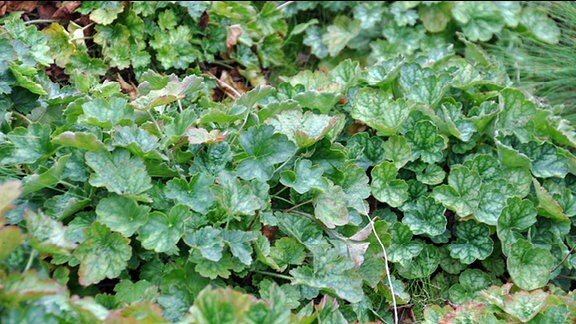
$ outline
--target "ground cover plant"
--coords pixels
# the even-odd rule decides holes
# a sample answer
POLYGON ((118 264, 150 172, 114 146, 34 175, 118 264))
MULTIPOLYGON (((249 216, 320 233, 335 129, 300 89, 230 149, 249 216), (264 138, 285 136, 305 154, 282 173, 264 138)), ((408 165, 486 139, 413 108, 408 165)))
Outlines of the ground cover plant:
POLYGON ((517 2, 285 2, 108 2, 5 3, 0 25, 0 319, 1 323, 52 322, 304 323, 405 322, 448 323, 570 323, 576 319, 575 276, 576 136, 572 123, 524 89, 516 88, 503 63, 483 50, 503 32, 557 43, 561 31, 542 9, 517 2))

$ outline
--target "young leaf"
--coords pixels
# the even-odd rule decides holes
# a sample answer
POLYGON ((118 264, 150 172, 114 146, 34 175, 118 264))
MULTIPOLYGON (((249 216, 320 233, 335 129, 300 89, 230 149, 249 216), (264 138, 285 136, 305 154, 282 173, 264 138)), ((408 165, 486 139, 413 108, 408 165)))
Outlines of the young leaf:
POLYGON ((287 136, 291 140, 296 143, 299 148, 309 147, 327 135, 330 131, 338 126, 341 122, 341 118, 338 116, 321 115, 315 114, 310 111, 303 113, 299 110, 286 110, 266 120, 267 124, 274 126, 276 131, 287 136))
POLYGON ((117 233, 113 233, 105 226, 95 221, 92 225, 85 230, 86 240, 80 244, 73 255, 80 260, 79 277, 79 281, 81 285, 86 286, 97 283, 106 278, 112 279, 118 277, 127 266, 128 262, 132 255, 132 250, 129 244, 130 240, 117 233))
POLYGON ((283 237, 275 242, 275 245, 271 248, 270 253, 270 257, 276 262, 280 269, 285 270, 288 265, 301 265, 304 261, 306 256, 306 252, 304 246, 299 243, 298 241, 293 238, 289 237, 283 237))
POLYGON ((108 129, 115 125, 123 125, 132 123, 134 119, 133 110, 127 105, 127 100, 116 97, 106 100, 99 98, 87 102, 82 105, 83 113, 78 119, 79 122, 108 129))
POLYGON ((518 319, 524 323, 528 322, 541 312, 546 306, 549 294, 541 290, 536 290, 531 292, 523 291, 519 291, 511 295, 506 296, 506 300, 504 304, 504 311, 518 319))
POLYGON ((398 171, 392 163, 386 161, 372 168, 371 175, 373 180, 371 186, 374 197, 380 201, 386 203, 392 207, 400 207, 408 198, 408 185, 404 180, 396 179, 398 171))
POLYGON ((237 173, 240 177, 247 180, 254 179, 261 181, 266 181, 270 179, 275 171, 273 165, 284 162, 294 155, 296 148, 295 144, 287 138, 284 134, 274 133, 274 127, 267 125, 260 125, 262 126, 253 127, 240 135, 240 144, 244 150, 249 156, 239 164, 237 173))
POLYGON ((476 260, 482 260, 487 258, 492 253, 494 244, 491 238, 489 229, 486 225, 474 222, 475 221, 467 221, 458 224, 456 228, 456 235, 457 239, 448 245, 448 248, 452 257, 460 259, 463 263, 470 264, 476 260))
POLYGON ((456 21, 463 25, 462 29, 464 33, 471 42, 480 41, 485 42, 491 39, 493 35, 500 32, 505 25, 505 21, 494 3, 478 2, 457 2, 452 9, 452 14, 456 21))

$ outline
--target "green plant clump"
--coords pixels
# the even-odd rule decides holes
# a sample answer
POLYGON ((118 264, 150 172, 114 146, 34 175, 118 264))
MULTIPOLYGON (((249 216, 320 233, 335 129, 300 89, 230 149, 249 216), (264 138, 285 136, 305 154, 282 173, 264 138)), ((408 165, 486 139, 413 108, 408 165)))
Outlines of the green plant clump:
MULTIPOLYGON (((99 322, 190 323, 298 323, 399 322, 407 319, 412 309, 416 320, 432 323, 570 323, 576 320, 575 286, 576 134, 572 124, 513 85, 505 70, 474 42, 485 41, 504 28, 527 28, 544 38, 528 21, 520 3, 502 2, 380 3, 299 2, 282 6, 277 3, 201 2, 83 2, 76 12, 90 17, 95 33, 91 43, 82 33, 91 27, 54 23, 40 29, 12 14, 1 19, 0 32, 0 322, 93 323, 99 322), (318 21, 298 22, 323 5, 342 13, 353 7, 352 17, 340 16, 325 29, 329 35, 356 32, 343 44, 327 44, 326 54, 336 58, 344 48, 362 48, 360 30, 393 23, 403 25, 405 33, 448 33, 461 28, 452 38, 388 57, 373 53, 371 64, 341 57, 337 63, 322 60, 319 66, 333 66, 327 71, 284 67, 288 45, 302 37, 303 50, 318 21), (209 64, 239 69, 251 89, 247 92, 214 76, 209 64), (58 66, 69 79, 57 83, 48 76, 58 66), (276 73, 274 86, 261 81, 276 73), (207 28, 198 24, 209 16, 207 28)), ((411 37, 398 35, 394 43, 411 45, 411 37)))

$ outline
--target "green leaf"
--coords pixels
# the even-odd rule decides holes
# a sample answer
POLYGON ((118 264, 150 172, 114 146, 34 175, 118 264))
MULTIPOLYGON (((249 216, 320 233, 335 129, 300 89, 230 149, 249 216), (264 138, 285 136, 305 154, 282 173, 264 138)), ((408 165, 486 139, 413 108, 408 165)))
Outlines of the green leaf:
POLYGON ((250 242, 254 241, 258 238, 254 232, 247 232, 235 230, 234 231, 228 230, 224 230, 222 234, 223 241, 228 245, 233 256, 237 258, 244 264, 248 266, 252 264, 252 247, 250 242))
POLYGON ((65 131, 58 135, 53 138, 53 143, 68 147, 72 147, 83 150, 91 151, 106 150, 106 146, 97 138, 97 136, 91 133, 83 132, 77 132, 65 131))
MULTIPOLYGON (((521 237, 520 233, 526 230, 536 223, 537 210, 532 202, 528 200, 522 200, 517 197, 512 197, 507 200, 506 206, 502 211, 497 223, 497 234, 503 245, 509 246, 521 237)), ((507 248, 502 250, 507 251, 507 248)))
POLYGON ((328 183, 326 179, 322 177, 324 171, 320 166, 316 165, 313 166, 311 161, 302 159, 295 162, 294 171, 290 170, 286 170, 281 173, 280 182, 284 185, 293 189, 300 194, 304 194, 314 188, 319 189, 324 189, 328 187, 328 183))
POLYGON ((364 169, 377 164, 384 160, 385 151, 383 145, 383 141, 380 137, 374 136, 371 137, 367 132, 360 132, 355 134, 348 140, 346 145, 348 157, 354 160, 358 165, 364 169))
POLYGON ((460 165, 452 168, 448 177, 448 185, 442 185, 434 188, 433 193, 433 197, 447 208, 456 212, 462 218, 474 213, 479 204, 480 196, 479 190, 482 184, 482 181, 479 175, 474 171, 469 170, 467 167, 460 165))
POLYGON ((191 247, 199 250, 203 257, 211 261, 217 262, 221 260, 224 247, 224 241, 222 235, 222 230, 218 228, 214 228, 211 226, 207 226, 195 231, 187 229, 184 236, 184 242, 191 247))
POLYGON ((2 277, 3 285, 2 290, 0 290, 0 299, 4 300, 8 300, 16 304, 20 302, 23 302, 36 300, 45 296, 54 296, 66 293, 66 288, 60 285, 55 281, 49 278, 44 278, 40 276, 36 270, 30 270, 22 273, 16 272, 12 272, 2 277))
POLYGON ((352 20, 345 16, 338 16, 333 20, 334 24, 328 26, 327 31, 322 37, 322 43, 326 45, 329 54, 333 57, 337 56, 346 46, 348 43, 360 33, 360 22, 356 20, 352 20))
POLYGON ((332 116, 315 114, 310 111, 303 113, 298 110, 286 110, 266 120, 267 124, 274 126, 276 131, 287 136, 291 140, 296 143, 299 148, 307 147, 312 145, 323 138, 333 129, 341 123, 341 118, 338 116, 332 116))
POLYGON ((85 155, 86 164, 95 171, 90 176, 89 183, 95 187, 105 187, 111 192, 121 195, 126 194, 137 195, 143 193, 152 187, 151 179, 146 170, 143 161, 137 157, 131 157, 129 152, 123 149, 115 149, 112 153, 104 151, 88 152, 85 155))
POLYGON ((388 136, 396 134, 403 122, 407 119, 411 109, 402 99, 394 100, 391 92, 372 88, 363 88, 357 92, 355 96, 351 113, 352 117, 366 124, 380 133, 388 136))
POLYGON ((168 215, 157 211, 150 213, 147 223, 138 229, 138 238, 145 249, 156 251, 158 253, 169 253, 178 251, 176 245, 182 236, 184 229, 184 225, 185 221, 193 216, 187 206, 179 204, 171 208, 168 215))
POLYGON ((108 129, 115 125, 123 125, 132 123, 134 119, 133 110, 127 105, 127 100, 118 97, 114 97, 108 100, 97 98, 87 102, 82 105, 83 114, 78 119, 79 122, 108 129))
POLYGON ((34 174, 24 178, 24 183, 22 193, 25 195, 35 192, 44 188, 53 186, 59 183, 61 179, 63 172, 67 162, 71 155, 69 154, 60 157, 49 169, 41 174, 34 174))
POLYGON ((487 273, 477 269, 466 269, 459 277, 459 284, 454 285, 450 287, 449 292, 450 298, 453 303, 462 304, 468 301, 472 301, 479 291, 486 288, 492 284, 490 277, 487 273))
POLYGON ((113 1, 103 1, 97 8, 90 13, 90 19, 98 24, 107 25, 111 24, 124 9, 124 4, 113 1))
POLYGON ((161 158, 159 153, 151 154, 159 147, 158 138, 147 131, 141 128, 122 126, 116 126, 112 135, 113 140, 112 145, 126 148, 133 154, 145 158, 161 158))
POLYGON ((413 234, 407 225, 400 223, 395 223, 390 230, 390 234, 392 241, 388 253, 388 257, 390 262, 403 264, 407 264, 410 260, 419 255, 425 246, 424 242, 420 240, 413 240, 413 234))
POLYGON ((396 179, 398 172, 394 164, 387 162, 382 162, 382 163, 374 167, 371 172, 372 180, 372 193, 377 200, 384 202, 393 207, 400 207, 408 198, 408 184, 403 180, 396 179))
POLYGON ((50 126, 35 123, 28 126, 28 128, 18 127, 14 128, 12 132, 8 133, 6 136, 14 146, 11 147, 5 144, 2 145, 5 147, 10 147, 10 148, 6 155, 2 156, 0 161, 0 165, 13 164, 32 164, 45 155, 49 155, 53 148, 53 147, 50 141, 50 126))
POLYGON ((455 3, 452 12, 454 19, 462 25, 462 29, 467 38, 471 41, 480 41, 485 42, 491 39, 493 35, 501 31, 505 24, 505 20, 504 20, 495 4, 490 2, 470 2, 460 1, 455 3))
POLYGON ((439 165, 435 164, 427 164, 425 169, 421 172, 418 172, 416 175, 417 180, 425 184, 430 185, 437 185, 443 182, 446 175, 446 172, 439 165))
POLYGON ((360 21, 360 27, 363 29, 369 29, 381 21, 384 11, 384 7, 379 3, 361 2, 354 6, 353 10, 353 14, 355 19, 360 21))
POLYGON ((537 111, 535 104, 528 100, 520 90, 508 88, 501 91, 499 100, 503 106, 502 110, 498 116, 496 123, 496 127, 512 132, 523 142, 530 140, 533 133, 533 119, 537 111))
POLYGON ((269 225, 278 226, 280 231, 285 234, 295 238, 300 243, 310 248, 312 246, 316 245, 323 240, 322 229, 320 225, 305 217, 299 215, 287 213, 282 213, 276 212, 273 218, 274 223, 266 223, 269 225))
POLYGON ((448 89, 452 80, 452 79, 448 74, 437 72, 427 68, 422 68, 416 64, 406 64, 402 66, 399 81, 405 95, 410 101, 423 104, 431 108, 434 108, 442 98, 448 89))
POLYGON ((531 165, 531 169, 534 176, 543 178, 554 177, 564 178, 568 172, 568 165, 566 159, 560 155, 557 147, 552 144, 545 142, 539 145, 535 142, 531 142, 520 145, 519 149, 520 153, 524 154, 532 160, 531 165))
POLYGON ((2 226, 0 229, 0 245, 2 246, 2 250, 0 252, 0 262, 7 258, 10 254, 20 246, 24 239, 24 235, 18 227, 14 226, 2 226))
POLYGON ((347 199, 346 195, 340 186, 335 185, 330 182, 326 190, 320 193, 314 200, 314 216, 329 228, 334 228, 337 226, 343 226, 349 223, 349 213, 347 207, 347 199))
POLYGON ((195 257, 195 254, 192 254, 190 258, 192 262, 196 263, 194 270, 202 276, 213 280, 219 277, 226 279, 228 279, 233 271, 238 272, 244 270, 244 265, 238 261, 235 261, 229 253, 225 253, 219 261, 213 261, 199 257, 195 257))
POLYGON ((69 255, 70 250, 76 247, 76 244, 68 238, 67 231, 63 224, 55 220, 51 219, 42 212, 37 213, 27 210, 25 214, 26 224, 29 234, 29 240, 34 249, 41 252, 53 254, 58 254, 69 255))
POLYGON ((446 229, 447 219, 444 215, 445 209, 442 205, 435 202, 433 198, 429 197, 419 198, 415 203, 406 204, 403 209, 404 215, 402 222, 409 226, 410 230, 416 235, 426 234, 432 236, 442 235, 446 229))
POLYGON ((515 284, 522 289, 531 290, 543 287, 548 283, 552 270, 555 265, 555 259, 549 251, 543 248, 535 247, 529 242, 523 239, 520 239, 510 246, 510 253, 507 260, 507 267, 511 277, 515 284))
POLYGON ((134 304, 146 301, 154 302, 158 295, 158 287, 149 282, 145 280, 141 280, 134 283, 129 280, 123 279, 113 288, 116 293, 115 298, 117 303, 121 305, 130 304, 134 304))
POLYGON ((547 16, 545 11, 535 7, 526 7, 522 12, 521 21, 520 19, 521 24, 527 28, 536 38, 549 44, 557 44, 559 41, 561 33, 560 29, 554 20, 547 16))
POLYGON ((550 295, 541 290, 536 290, 531 292, 523 291, 519 291, 506 298, 506 302, 504 304, 504 311, 518 319, 524 323, 528 322, 542 311, 543 311, 546 306, 548 296, 550 295))
POLYGON ((100 200, 96 208, 97 221, 107 226, 113 231, 119 232, 125 237, 131 237, 140 227, 148 222, 150 208, 146 206, 139 206, 134 200, 119 196, 113 196, 100 200))
POLYGON ((409 279, 428 278, 437 268, 440 262, 440 258, 438 250, 435 246, 431 245, 424 244, 424 246, 420 253, 415 257, 405 264, 400 264, 397 268, 398 274, 404 278, 409 279))
POLYGON ((405 137, 398 135, 390 136, 387 141, 383 145, 384 153, 384 157, 388 160, 393 162, 397 169, 401 168, 412 159, 412 155, 411 148, 405 137))
POLYGON ((562 208, 550 193, 534 178, 533 181, 537 199, 538 199, 538 211, 541 216, 547 217, 560 222, 564 221, 568 221, 568 216, 563 212, 562 208))
POLYGON ((325 245, 316 247, 312 250, 313 256, 313 267, 307 266, 302 266, 291 270, 290 273, 293 277, 292 284, 294 285, 299 284, 319 289, 323 289, 327 290, 341 298, 353 303, 360 302, 364 295, 362 291, 362 279, 358 273, 354 268, 354 264, 347 258, 341 255, 334 249, 328 249, 325 245))
POLYGON ((86 239, 78 247, 73 255, 80 260, 80 266, 78 274, 80 284, 84 286, 88 286, 99 282, 106 278, 112 279, 117 278, 128 265, 128 261, 132 255, 132 250, 129 244, 129 239, 125 238, 118 233, 113 233, 105 226, 95 221, 92 225, 85 230, 86 239))
POLYGON ((284 237, 277 240, 273 246, 270 251, 270 257, 275 261, 282 271, 285 270, 288 265, 299 265, 303 264, 306 256, 306 252, 304 246, 295 239, 290 237, 284 237))
POLYGON ((486 225, 474 222, 475 221, 467 221, 458 224, 456 228, 456 240, 452 242, 448 245, 451 257, 460 259, 463 263, 470 264, 476 260, 484 260, 492 253, 494 244, 490 236, 490 230, 486 225))
POLYGON ((344 168, 344 178, 342 183, 342 187, 347 197, 347 206, 353 208, 359 213, 365 215, 369 214, 369 207, 366 199, 370 196, 371 192, 368 176, 364 170, 355 164, 351 163, 344 168))
POLYGON ((253 127, 240 135, 240 144, 244 150, 249 156, 239 164, 237 173, 240 177, 247 180, 254 179, 261 181, 266 181, 270 179, 275 170, 273 165, 284 162, 293 156, 296 151, 296 146, 284 134, 274 133, 274 127, 266 125, 253 127))
POLYGON ((210 189, 214 182, 214 178, 213 177, 203 173, 199 173, 191 176, 189 182, 184 179, 176 178, 171 180, 166 183, 165 192, 166 197, 170 199, 174 199, 177 203, 185 205, 189 207, 193 210, 205 215, 214 203, 214 199, 210 189))
POLYGON ((426 30, 432 33, 436 33, 444 31, 447 25, 452 19, 450 11, 450 7, 443 3, 435 3, 418 7, 418 14, 426 30))
POLYGON ((445 138, 438 134, 438 129, 431 121, 423 120, 416 123, 405 135, 407 142, 410 145, 412 154, 412 161, 420 157, 423 162, 431 164, 437 162, 443 161, 443 150, 445 149, 447 142, 445 138))
POLYGON ((458 274, 462 271, 466 269, 469 265, 462 263, 459 259, 455 259, 451 257, 447 245, 443 245, 439 250, 440 254, 440 265, 442 269, 446 272, 450 274, 458 274))
POLYGON ((249 295, 238 292, 229 288, 213 288, 207 285, 194 300, 194 305, 190 308, 190 312, 195 320, 199 323, 214 323, 231 324, 236 323, 240 320, 245 319, 246 314, 254 302, 253 298, 249 295))
POLYGON ((243 183, 239 179, 227 172, 220 172, 217 179, 218 186, 214 190, 214 197, 217 202, 217 207, 222 210, 223 210, 231 217, 237 217, 238 214, 245 215, 253 215, 256 210, 265 208, 257 197, 247 184, 243 183))

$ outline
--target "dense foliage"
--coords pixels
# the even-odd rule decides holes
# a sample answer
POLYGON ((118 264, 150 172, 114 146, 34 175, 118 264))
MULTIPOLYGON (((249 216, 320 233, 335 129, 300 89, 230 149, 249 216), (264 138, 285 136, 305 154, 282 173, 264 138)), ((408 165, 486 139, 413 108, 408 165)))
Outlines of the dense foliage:
POLYGON ((21 11, 9 14, 0 19, 0 322, 17 323, 41 319, 46 323, 117 322, 130 319, 150 323, 332 323, 419 320, 429 323, 490 322, 568 323, 575 320, 576 225, 571 222, 576 214, 576 135, 573 125, 526 92, 514 87, 501 61, 486 54, 480 42, 488 42, 504 31, 554 44, 559 38, 559 28, 540 8, 515 2, 264 2, 85 2, 75 4, 66 22, 25 21, 21 11))

